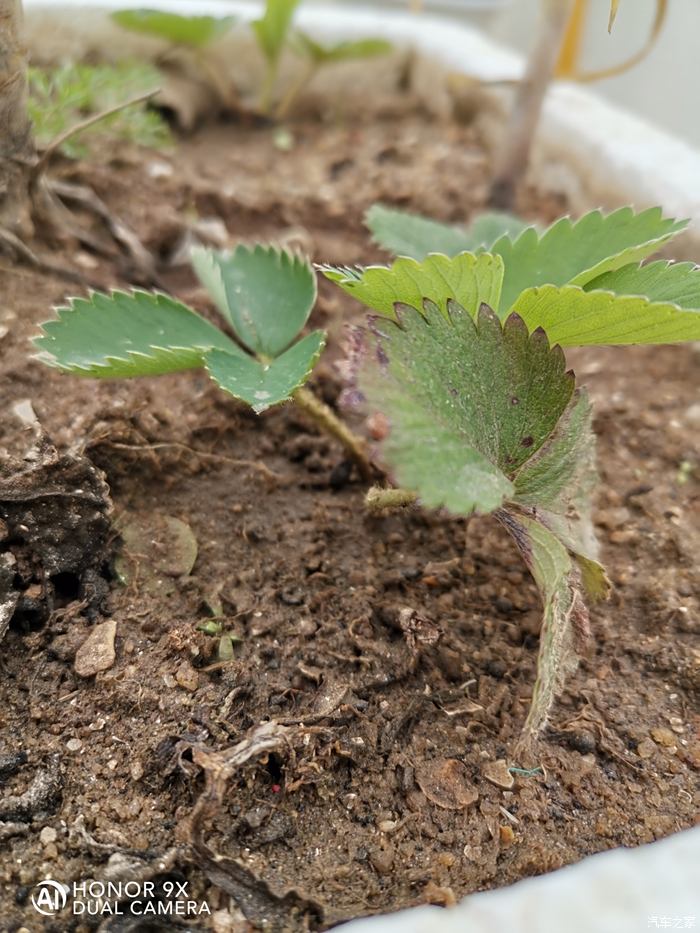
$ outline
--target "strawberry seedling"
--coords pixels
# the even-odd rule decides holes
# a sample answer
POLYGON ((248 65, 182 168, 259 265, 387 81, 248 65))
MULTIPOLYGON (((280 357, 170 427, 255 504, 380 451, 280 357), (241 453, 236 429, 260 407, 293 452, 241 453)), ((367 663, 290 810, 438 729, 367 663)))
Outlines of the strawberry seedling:
POLYGON ((588 631, 587 601, 607 596, 609 585, 599 559, 591 515, 591 499, 597 482, 589 397, 566 366, 563 348, 577 346, 660 344, 700 339, 700 269, 690 263, 642 262, 686 226, 663 218, 657 208, 637 214, 627 207, 607 216, 595 210, 575 223, 565 217, 541 234, 531 227, 517 234, 502 234, 484 245, 485 232, 406 222, 405 215, 369 214, 375 236, 387 245, 400 243, 402 251, 422 255, 428 236, 452 249, 460 235, 484 250, 448 255, 432 253, 421 261, 400 257, 390 267, 346 268, 323 267, 327 277, 375 312, 357 338, 351 368, 354 384, 347 397, 361 401, 388 426, 381 444, 382 460, 399 486, 417 494, 425 508, 443 508, 457 515, 492 513, 512 535, 539 588, 544 606, 537 679, 523 737, 537 735, 588 631))
POLYGON ((58 309, 58 318, 43 325, 43 334, 35 340, 43 362, 76 376, 103 378, 150 376, 203 367, 220 388, 260 413, 291 398, 347 448, 365 474, 368 468, 361 444, 326 406, 303 386, 325 346, 325 333, 317 330, 300 337, 316 299, 316 279, 309 262, 283 250, 259 245, 252 248, 241 246, 231 253, 219 253, 204 249, 193 250, 193 267, 224 320, 235 336, 235 340, 182 303, 161 293, 140 291, 90 294, 87 298, 72 299, 67 306, 58 309))

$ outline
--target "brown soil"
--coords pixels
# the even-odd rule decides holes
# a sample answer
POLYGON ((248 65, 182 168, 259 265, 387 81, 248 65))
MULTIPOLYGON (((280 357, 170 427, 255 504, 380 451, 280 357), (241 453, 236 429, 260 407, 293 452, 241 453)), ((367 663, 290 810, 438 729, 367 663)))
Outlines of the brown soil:
MULTIPOLYGON (((79 441, 108 478, 116 510, 171 515, 190 525, 200 549, 190 576, 148 575, 158 548, 127 557, 133 570, 127 587, 114 582, 96 620, 69 592, 47 624, 16 617, 2 648, 2 789, 11 802, 30 789, 22 807, 2 809, 1 929, 83 930, 98 926, 66 916, 40 923, 28 895, 40 878, 187 880, 191 897, 207 900, 218 920, 104 920, 103 929, 245 929, 241 906, 255 928, 295 931, 428 901, 442 903, 564 865, 600 850, 648 842, 688 826, 697 812, 692 798, 700 751, 693 711, 699 602, 698 353, 689 347, 576 352, 571 361, 595 398, 601 474, 597 523, 615 594, 593 617, 593 645, 555 707, 535 763, 511 760, 533 685, 540 613, 536 590, 508 536, 489 518, 465 520, 413 510, 374 519, 363 512, 364 486, 344 468, 342 453, 290 406, 258 418, 219 392, 201 372, 118 384, 63 378, 30 360, 27 339, 67 290, 63 283, 6 265, 2 270, 0 387, 4 408, 26 397, 60 449, 79 441), (214 776, 223 759, 202 755, 230 748, 270 719, 287 726, 281 745, 234 768, 221 806, 210 805, 194 855, 189 819, 204 786, 202 762, 214 776), (75 652, 103 615, 117 622, 116 660, 111 669, 86 680, 74 673, 75 652), (218 639, 197 629, 214 609, 240 638, 232 661, 217 660, 218 639), (543 768, 504 790, 484 778, 485 769, 501 759, 543 768), (210 850, 229 858, 215 865, 210 850)), ((118 161, 63 168, 92 184, 166 260, 196 217, 223 220, 231 239, 281 239, 302 244, 316 261, 351 263, 378 259, 360 220, 369 204, 384 199, 447 220, 468 218, 482 203, 489 166, 471 130, 395 109, 376 122, 351 126, 298 125, 292 151, 280 152, 270 131, 219 126, 181 144, 175 154, 124 153, 118 161)), ((312 324, 330 328, 330 348, 313 383, 333 403, 341 387, 332 364, 341 354, 342 326, 362 311, 324 282, 312 324)), ((115 265, 72 250, 62 258, 105 285, 121 285, 115 265)), ((180 298, 208 307, 186 266, 168 266, 164 284, 180 298)), ((524 191, 521 211, 548 221, 562 205, 524 191)))

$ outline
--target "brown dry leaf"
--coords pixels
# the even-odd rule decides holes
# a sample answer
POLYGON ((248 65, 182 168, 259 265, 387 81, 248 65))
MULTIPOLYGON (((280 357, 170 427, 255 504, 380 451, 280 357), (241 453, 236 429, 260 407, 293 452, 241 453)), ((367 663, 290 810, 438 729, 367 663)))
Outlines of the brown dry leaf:
POLYGON ((416 782, 428 800, 442 808, 457 810, 462 809, 476 802, 478 798, 478 792, 471 782, 469 774, 464 764, 456 759, 439 759, 426 763, 416 769, 416 782))

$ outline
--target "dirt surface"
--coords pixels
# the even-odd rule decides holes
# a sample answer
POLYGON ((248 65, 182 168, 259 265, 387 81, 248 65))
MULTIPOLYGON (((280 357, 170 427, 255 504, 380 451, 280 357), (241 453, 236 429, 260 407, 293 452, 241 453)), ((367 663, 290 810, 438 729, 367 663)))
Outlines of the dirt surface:
MULTIPOLYGON (((66 587, 48 622, 17 612, 2 646, 0 927, 4 930, 250 929, 297 930, 325 928, 346 918, 427 902, 449 904, 469 892, 498 887, 615 846, 644 844, 692 824, 700 752, 694 706, 698 681, 699 354, 690 347, 576 352, 570 359, 595 401, 602 483, 595 516, 615 594, 593 617, 593 645, 555 707, 535 761, 512 760, 534 681, 540 611, 536 590, 507 535, 490 518, 463 520, 414 510, 371 518, 363 510, 364 487, 343 462, 342 453, 290 406, 258 418, 217 390, 201 372, 114 384, 65 378, 29 360, 28 339, 66 293, 66 284, 5 263, 0 272, 0 388, 5 436, 27 430, 9 414, 14 403, 29 398, 41 423, 61 451, 77 443, 106 476, 122 529, 138 517, 147 527, 121 559, 98 610, 66 587), (212 916, 147 921, 126 917, 40 919, 30 902, 32 885, 48 876, 63 882, 155 880, 154 902, 185 881, 192 899, 208 902, 212 916), (198 630, 212 615, 223 616, 221 631, 235 634, 233 660, 219 659, 220 637, 198 630), (507 765, 542 769, 513 776, 507 765)), ((172 265, 193 237, 283 240, 306 248, 315 261, 351 263, 381 259, 362 226, 362 212, 380 199, 448 220, 467 220, 482 204, 489 167, 469 127, 438 123, 398 106, 379 121, 351 126, 298 125, 289 152, 276 147, 272 131, 222 126, 202 132, 171 154, 128 152, 96 166, 63 166, 63 173, 90 182, 164 260, 163 286, 208 313, 210 309, 185 265, 172 265)), ((331 331, 330 346, 313 384, 333 404, 342 386, 335 372, 344 323, 362 315, 352 301, 323 282, 312 324, 331 331)), ((124 285, 116 265, 71 247, 62 259, 103 286, 124 285)), ((522 192, 523 214, 549 221, 562 207, 555 200, 522 192)))

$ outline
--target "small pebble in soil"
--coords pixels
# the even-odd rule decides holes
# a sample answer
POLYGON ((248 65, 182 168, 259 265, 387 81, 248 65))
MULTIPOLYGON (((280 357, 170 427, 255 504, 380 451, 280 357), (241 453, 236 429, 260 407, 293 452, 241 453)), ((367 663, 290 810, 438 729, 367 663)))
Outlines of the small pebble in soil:
POLYGON ((389 844, 370 850, 369 855, 369 860, 372 866, 378 874, 382 875, 390 873, 392 869, 394 860, 394 848, 389 844))
POLYGON ((57 830, 54 828, 46 825, 41 831, 39 836, 41 844, 45 846, 55 842, 58 836, 57 830))
POLYGON ((67 751, 75 752, 81 749, 82 745, 82 741, 78 738, 73 738, 68 740, 66 744, 67 751))
POLYGON ((112 619, 95 625, 76 653, 74 667, 76 674, 86 678, 111 668, 115 661, 116 656, 115 649, 116 621, 112 619))
POLYGON ((655 728, 650 731, 651 737, 657 744, 668 748, 672 748, 676 746, 677 740, 676 736, 671 730, 664 728, 655 728))
POLYGON ((656 747, 653 741, 649 739, 644 739, 637 745, 637 753, 640 758, 644 759, 648 759, 654 754, 656 747))
POLYGON ((175 678, 178 684, 189 692, 195 692, 199 685, 199 676, 197 671, 187 662, 183 662, 179 667, 175 675, 175 678))
POLYGON ((509 791, 514 785, 514 776, 508 769, 507 762, 503 759, 486 763, 483 767, 482 772, 485 779, 496 786, 509 791))

